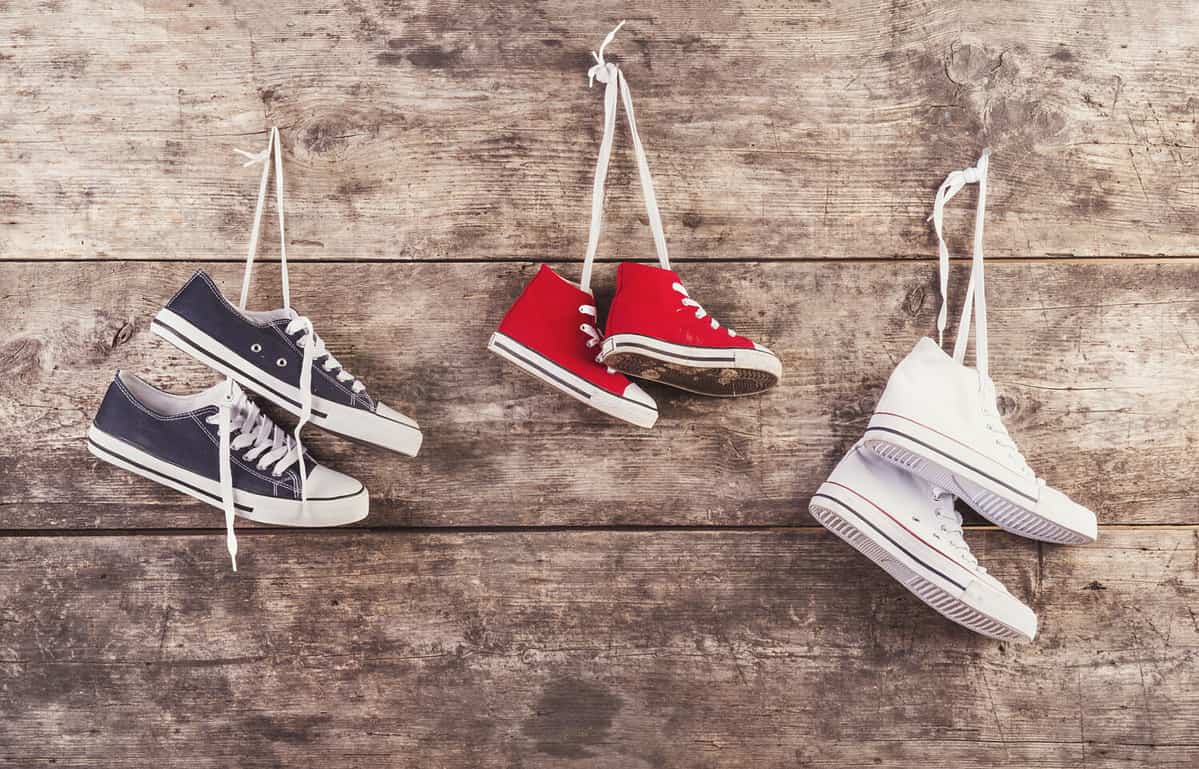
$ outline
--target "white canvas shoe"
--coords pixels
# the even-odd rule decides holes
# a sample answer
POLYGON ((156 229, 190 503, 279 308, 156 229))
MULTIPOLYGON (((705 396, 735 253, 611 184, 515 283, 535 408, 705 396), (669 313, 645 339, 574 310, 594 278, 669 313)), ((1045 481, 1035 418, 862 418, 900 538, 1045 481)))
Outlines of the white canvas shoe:
POLYGON ((945 324, 949 260, 941 229, 944 204, 967 182, 980 185, 975 224, 973 265, 952 358, 932 339, 923 338, 893 372, 863 438, 864 444, 881 458, 963 498, 977 512, 1005 530, 1029 538, 1051 542, 1076 544, 1094 541, 1098 535, 1096 514, 1046 484, 1029 466, 1008 432, 997 409, 995 385, 987 373, 987 337, 982 245, 983 220, 989 152, 985 150, 976 167, 951 173, 938 193, 932 218, 940 244, 940 279, 942 302, 937 325, 942 340, 945 324), (972 307, 975 320, 975 369, 964 365, 972 307))
POLYGON ((954 508, 953 495, 880 460, 859 443, 850 450, 810 501, 810 512, 820 523, 877 564, 921 600, 946 617, 975 632, 1002 640, 1033 640, 1038 622, 1033 611, 1012 595, 976 561, 962 535, 960 516, 954 508))

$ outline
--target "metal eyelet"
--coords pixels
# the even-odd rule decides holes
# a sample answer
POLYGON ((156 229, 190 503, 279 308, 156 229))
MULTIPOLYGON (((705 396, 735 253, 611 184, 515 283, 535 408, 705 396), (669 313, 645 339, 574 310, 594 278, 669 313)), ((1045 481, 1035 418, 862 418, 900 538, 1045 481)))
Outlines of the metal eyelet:
POLYGON ((262 351, 262 346, 256 343, 250 346, 251 352, 258 353, 262 351))
POLYGON ((287 366, 287 360, 281 357, 276 360, 276 365, 281 368, 287 366))

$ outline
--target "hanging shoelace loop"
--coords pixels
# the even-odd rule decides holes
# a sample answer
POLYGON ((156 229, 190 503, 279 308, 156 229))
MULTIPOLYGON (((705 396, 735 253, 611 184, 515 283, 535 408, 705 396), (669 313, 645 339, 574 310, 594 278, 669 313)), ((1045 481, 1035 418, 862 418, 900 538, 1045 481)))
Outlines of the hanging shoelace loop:
MULTIPOLYGON (((259 163, 263 166, 250 236, 239 304, 239 309, 246 310, 253 267, 259 240, 268 184, 273 165, 280 243, 281 277, 284 309, 290 310, 290 291, 286 251, 283 168, 280 134, 277 127, 270 127, 266 148, 256 153, 235 149, 236 153, 246 158, 243 167, 248 167, 259 163)), ((245 420, 238 422, 238 416, 243 411, 257 415, 257 407, 237 390, 233 378, 227 378, 224 395, 218 409, 216 422, 219 435, 219 469, 222 501, 226 522, 227 547, 236 572, 237 541, 234 530, 235 504, 232 477, 232 449, 245 446, 245 431, 234 440, 233 430, 244 429, 245 420)), ((307 515, 308 508, 306 482, 307 472, 300 432, 312 414, 311 365, 318 344, 304 344, 304 362, 300 374, 301 416, 293 434, 294 446, 288 444, 283 458, 293 457, 287 464, 298 463, 302 515, 307 515)), ((310 320, 298 315, 289 326, 288 334, 296 332, 290 329, 298 320, 311 338, 315 338, 310 320)), ((272 449, 257 453, 273 456, 281 449, 274 437, 272 441, 272 449)))
POLYGON ((963 364, 969 337, 972 310, 975 322, 975 355, 976 367, 984 381, 987 376, 988 359, 985 288, 983 269, 983 228, 989 166, 990 148, 983 150, 975 166, 950 173, 938 190, 930 217, 938 240, 939 280, 942 300, 937 319, 939 342, 943 347, 948 308, 949 252, 943 234, 944 207, 966 184, 978 184, 978 191, 975 218, 971 270, 953 353, 954 360, 963 364))
POLYGON ((950 172, 938 190, 931 216, 939 247, 939 275, 942 300, 937 320, 939 343, 943 345, 943 335, 946 324, 948 303, 949 253, 943 234, 944 206, 968 184, 978 184, 973 238, 971 270, 954 346, 953 360, 964 365, 973 314, 975 337, 975 365, 979 375, 981 401, 988 428, 993 434, 996 444, 1005 451, 1015 468, 1032 477, 1036 477, 1004 425, 996 403, 996 393, 988 372, 988 347, 983 243, 984 221, 989 167, 990 149, 984 149, 974 167, 950 172))
POLYGON ((604 129, 593 182, 591 221, 587 249, 580 284, 583 290, 590 292, 593 263, 597 252, 602 223, 604 190, 614 139, 618 94, 623 105, 631 135, 643 197, 659 263, 663 269, 670 269, 669 258, 654 187, 643 145, 640 138, 628 84, 620 68, 615 63, 604 60, 604 51, 625 23, 621 21, 605 38, 598 51, 591 53, 596 62, 588 71, 589 88, 597 80, 605 85, 604 104, 604 129))

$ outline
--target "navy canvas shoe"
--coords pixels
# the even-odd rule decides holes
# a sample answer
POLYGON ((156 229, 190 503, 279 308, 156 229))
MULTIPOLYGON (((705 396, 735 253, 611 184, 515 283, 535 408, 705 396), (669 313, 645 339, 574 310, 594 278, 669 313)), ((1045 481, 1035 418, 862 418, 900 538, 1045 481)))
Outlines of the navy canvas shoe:
POLYGON ((364 519, 369 511, 369 495, 362 482, 317 463, 229 379, 194 395, 180 396, 157 389, 132 374, 118 371, 87 434, 88 450, 98 458, 225 510, 229 551, 236 571, 236 539, 233 532, 233 514, 264 523, 292 526, 338 526, 364 519))
POLYGON ((370 397, 363 383, 345 370, 327 350, 308 319, 289 307, 268 311, 251 311, 238 308, 226 299, 206 272, 198 271, 152 320, 152 331, 204 363, 279 406, 303 418, 306 405, 310 410, 309 421, 329 431, 412 456, 418 453, 423 436, 416 422, 370 397))
POLYGON ((181 349, 263 397, 301 417, 296 436, 307 421, 333 432, 415 457, 423 439, 417 422, 372 398, 361 381, 345 370, 326 348, 309 319, 291 308, 283 221, 282 158, 277 129, 272 128, 266 150, 247 157, 264 165, 239 305, 230 303, 207 274, 199 270, 152 320, 152 331, 181 349), (279 215, 283 308, 267 311, 250 311, 245 308, 257 243, 272 151, 276 178, 276 204, 279 215))

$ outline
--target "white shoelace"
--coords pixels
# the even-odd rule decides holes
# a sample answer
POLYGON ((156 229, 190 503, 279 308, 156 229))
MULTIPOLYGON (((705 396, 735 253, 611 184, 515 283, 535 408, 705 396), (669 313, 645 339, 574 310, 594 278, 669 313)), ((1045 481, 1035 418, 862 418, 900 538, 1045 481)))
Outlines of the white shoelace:
POLYGON ((210 424, 217 424, 219 433, 220 481, 225 518, 227 549, 231 558, 233 570, 237 570, 236 556, 238 548, 234 527, 234 492, 232 482, 232 451, 245 451, 242 455, 247 462, 255 462, 258 469, 265 472, 269 467, 272 476, 278 478, 294 463, 303 463, 302 450, 299 442, 290 437, 238 388, 227 388, 217 414, 205 419, 210 424))
MULTIPOLYGON (((293 432, 294 458, 290 462, 298 462, 302 514, 307 514, 308 504, 306 482, 307 472, 300 432, 311 418, 313 405, 312 382, 312 365, 323 358, 322 366, 327 373, 337 370, 336 378, 341 382, 350 382, 353 393, 364 392, 365 386, 342 367, 326 349, 323 341, 317 335, 309 318, 297 314, 286 327, 286 333, 290 336, 302 331, 303 335, 296 342, 304 352, 299 381, 301 413, 293 432)), ((276 207, 279 221, 281 276, 284 309, 291 310, 286 248, 282 155, 280 135, 276 126, 269 130, 267 146, 257 154, 238 149, 234 151, 247 159, 243 168, 262 162, 263 167, 253 221, 239 305, 245 311, 249 292, 253 265, 257 250, 266 195, 272 164, 275 172, 276 207)), ((237 429, 235 416, 240 400, 236 397, 232 378, 226 380, 226 390, 217 419, 221 442, 220 468, 223 506, 226 517, 228 546, 235 572, 237 547, 233 527, 234 507, 230 447, 236 447, 230 437, 232 430, 237 429)))
POLYGON ((976 209, 971 271, 953 354, 954 360, 963 364, 969 337, 971 309, 975 317, 975 351, 976 367, 983 377, 987 377, 987 362, 988 358, 985 297, 983 267, 983 229, 990 150, 984 149, 975 167, 951 172, 939 188, 930 217, 937 235, 939 250, 939 276, 942 301, 937 320, 939 342, 942 346, 948 311, 949 252, 943 236, 943 224, 944 206, 967 184, 974 183, 979 185, 976 209))
POLYGON ((980 396, 983 406, 987 429, 993 433, 997 444, 1020 470, 1031 477, 1036 477, 1007 430, 998 411, 994 385, 988 374, 988 353, 983 244, 983 228, 989 165, 990 150, 985 148, 974 167, 951 172, 938 190, 930 218, 937 236, 939 249, 939 275, 942 300, 937 321, 939 340, 942 345, 948 309, 949 252, 943 236, 943 220, 944 206, 967 184, 978 184, 979 188, 976 208, 971 271, 954 347, 953 358, 957 363, 964 363, 969 338, 972 309, 975 323, 975 364, 980 378, 980 396))
POLYGON ((937 320, 939 343, 943 345, 943 336, 947 318, 948 302, 949 254, 943 235, 943 207, 967 184, 978 184, 979 188, 976 208, 971 271, 954 347, 953 358, 957 363, 964 363, 969 337, 972 309, 975 323, 975 363, 980 382, 980 398, 982 402, 986 427, 993 435, 996 443, 1020 471, 1032 478, 1036 476, 1008 432, 997 407, 994 384, 988 373, 988 352, 983 243, 983 228, 989 166, 990 149, 985 149, 974 167, 951 172, 939 188, 930 219, 933 223, 939 246, 939 276, 942 301, 937 320))
POLYGON ((644 149, 639 135, 627 81, 617 64, 604 61, 604 50, 612 41, 625 22, 621 21, 605 38, 598 51, 591 53, 596 62, 588 71, 589 88, 596 80, 605 84, 604 105, 604 130, 593 183, 592 212, 588 243, 580 284, 584 291, 590 292, 593 262, 596 255, 602 224, 604 189, 614 138, 616 118, 616 104, 618 91, 622 102, 629 126, 646 210, 660 266, 664 269, 670 270, 668 253, 652 179, 644 149))
MULTIPOLYGON (((695 319, 709 318, 711 329, 716 330, 720 328, 720 324, 715 318, 710 316, 699 303, 689 297, 687 290, 681 283, 676 282, 672 284, 672 289, 683 296, 681 302, 684 307, 691 307, 695 308, 695 319)), ((726 331, 731 338, 737 334, 730 328, 725 328, 726 331)))
MULTIPOLYGON (((602 343, 603 339, 603 335, 593 323, 584 322, 580 324, 579 329, 587 338, 586 345, 588 349, 593 348, 602 343)), ((580 305, 578 311, 585 316, 589 316, 593 319, 597 317, 597 311, 595 305, 580 305)), ((611 367, 607 367, 607 371, 610 375, 616 373, 616 370, 611 367)), ((599 362, 597 353, 596 362, 599 362)))
POLYGON ((939 530, 958 552, 960 556, 971 565, 984 572, 987 570, 979 565, 965 540, 962 525, 962 518, 955 506, 956 496, 938 487, 932 486, 933 515, 937 522, 939 530))

